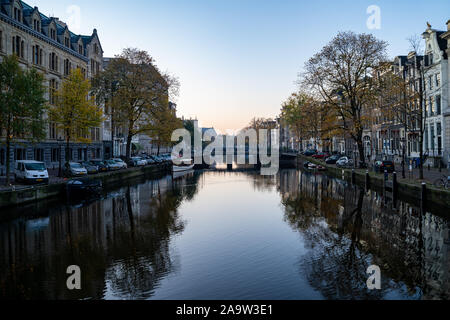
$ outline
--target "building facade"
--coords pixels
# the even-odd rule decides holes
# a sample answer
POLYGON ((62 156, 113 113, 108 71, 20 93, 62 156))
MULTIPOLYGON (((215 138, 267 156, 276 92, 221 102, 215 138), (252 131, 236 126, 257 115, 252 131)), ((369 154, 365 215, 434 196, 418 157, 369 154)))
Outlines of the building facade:
MULTIPOLYGON (((424 150, 428 157, 428 164, 436 166, 440 161, 450 162, 449 153, 449 148, 444 145, 444 137, 446 132, 450 127, 445 127, 444 114, 449 112, 448 91, 449 69, 448 70, 447 40, 441 37, 445 32, 432 29, 430 25, 427 30, 422 34, 425 41, 425 52, 424 85, 425 93, 424 97, 426 106, 424 150)), ((449 22, 448 27, 450 28, 449 22)))
MULTIPOLYGON (((95 29, 91 35, 78 35, 70 31, 67 25, 55 17, 49 17, 41 13, 37 7, 32 7, 20 0, 0 0, 0 60, 9 55, 15 54, 19 59, 20 66, 24 68, 35 68, 43 74, 47 88, 46 98, 50 104, 54 103, 53 92, 61 87, 64 80, 70 73, 72 69, 79 68, 86 78, 90 79, 103 69, 103 52, 98 35, 95 29)), ((9 156, 12 164, 17 160, 36 160, 45 162, 47 168, 58 168, 60 160, 66 162, 65 155, 64 136, 62 132, 58 132, 55 123, 48 122, 47 138, 40 143, 32 145, 25 141, 12 145, 11 155, 6 155, 6 148, 3 144, 0 136, 0 174, 5 174, 6 157, 9 156)), ((111 143, 103 138, 108 137, 109 123, 107 119, 100 127, 92 128, 90 134, 91 144, 71 143, 71 160, 79 161, 88 159, 108 157, 111 152, 111 143)))

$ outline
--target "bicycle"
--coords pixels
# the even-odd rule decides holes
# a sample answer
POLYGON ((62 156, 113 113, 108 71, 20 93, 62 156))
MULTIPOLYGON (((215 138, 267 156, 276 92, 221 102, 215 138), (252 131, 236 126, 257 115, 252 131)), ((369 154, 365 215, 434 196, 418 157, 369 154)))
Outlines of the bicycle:
POLYGON ((446 177, 448 176, 443 175, 440 179, 438 179, 434 182, 434 186, 438 188, 450 189, 450 176, 446 177))

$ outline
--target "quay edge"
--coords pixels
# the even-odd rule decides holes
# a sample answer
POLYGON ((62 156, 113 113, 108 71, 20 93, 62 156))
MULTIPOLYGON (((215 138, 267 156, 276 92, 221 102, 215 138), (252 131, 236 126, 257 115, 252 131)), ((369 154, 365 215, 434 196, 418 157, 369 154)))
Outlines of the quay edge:
MULTIPOLYGON (((438 189, 428 183, 426 186, 426 207, 438 207, 446 210, 442 213, 446 216, 450 216, 450 191, 438 189)), ((417 183, 406 183, 402 181, 398 181, 398 195, 400 200, 406 200, 417 206, 421 206, 421 185, 417 183)), ((319 164, 327 168, 326 173, 335 177, 340 178, 350 182, 352 174, 352 169, 337 168, 337 167, 328 165, 318 160, 300 155, 298 155, 297 161, 302 164, 304 161, 308 161, 312 163, 319 164)), ((370 173, 370 189, 383 193, 384 180, 383 176, 370 173)), ((365 180, 366 170, 358 169, 355 172, 356 184, 362 187, 365 187, 365 180)))
MULTIPOLYGON (((61 197, 66 198, 66 183, 57 183, 53 184, 40 186, 31 186, 23 190, 12 190, 0 192, 0 208, 3 210, 9 207, 12 207, 24 205, 42 200, 46 200, 61 197)), ((132 168, 125 170, 99 174, 91 178, 96 180, 100 180, 104 186, 126 180, 140 177, 149 178, 158 173, 168 172, 171 168, 171 164, 160 164, 156 165, 138 168, 132 168)))

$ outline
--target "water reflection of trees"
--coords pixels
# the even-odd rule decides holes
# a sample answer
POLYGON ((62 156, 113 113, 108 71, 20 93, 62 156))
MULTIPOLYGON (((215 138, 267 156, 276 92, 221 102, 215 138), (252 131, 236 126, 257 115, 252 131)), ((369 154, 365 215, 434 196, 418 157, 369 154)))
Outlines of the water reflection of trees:
POLYGON ((196 192, 194 176, 172 182, 170 176, 159 180, 125 187, 110 194, 107 198, 79 208, 61 206, 50 209, 40 215, 47 217, 42 225, 33 225, 34 220, 21 219, 0 225, 0 247, 2 251, 0 258, 0 298, 78 299, 83 298, 101 299, 105 297, 116 298, 145 299, 151 297, 163 277, 179 267, 176 258, 171 256, 169 248, 172 237, 184 231, 185 225, 178 214, 178 208, 183 201, 193 197, 196 192), (71 292, 66 289, 66 267, 74 264, 80 266, 82 271, 82 291, 71 292))
POLYGON ((298 230, 304 239, 308 252, 299 263, 299 267, 311 285, 329 299, 375 299, 390 296, 391 290, 413 298, 448 298, 450 294, 448 273, 450 265, 448 254, 449 246, 448 221, 429 213, 423 214, 416 208, 401 202, 394 208, 385 204, 383 199, 376 193, 349 186, 342 181, 308 173, 302 173, 295 170, 287 170, 280 173, 279 187, 285 212, 285 219, 294 230, 298 230), (379 265, 382 270, 382 291, 367 291, 366 282, 367 278, 366 269, 371 264, 379 265))

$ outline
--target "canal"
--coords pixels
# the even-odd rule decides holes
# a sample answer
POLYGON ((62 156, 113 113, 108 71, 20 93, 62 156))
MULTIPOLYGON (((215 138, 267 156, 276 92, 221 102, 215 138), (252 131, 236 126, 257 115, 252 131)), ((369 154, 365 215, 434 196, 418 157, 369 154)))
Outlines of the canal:
POLYGON ((166 176, 146 181, 132 181, 125 185, 110 188, 101 198, 79 203, 46 202, 3 212, 0 228, 0 299, 314 299, 450 299, 450 256, 449 221, 444 212, 421 212, 419 208, 401 201, 394 206, 374 191, 367 191, 343 181, 323 175, 288 169, 273 177, 260 176, 256 171, 238 172, 198 171, 176 179, 166 176), (77 264, 81 270, 81 291, 69 291, 66 286, 66 268, 77 264), (381 267, 381 290, 368 290, 366 270, 371 264, 381 267))

